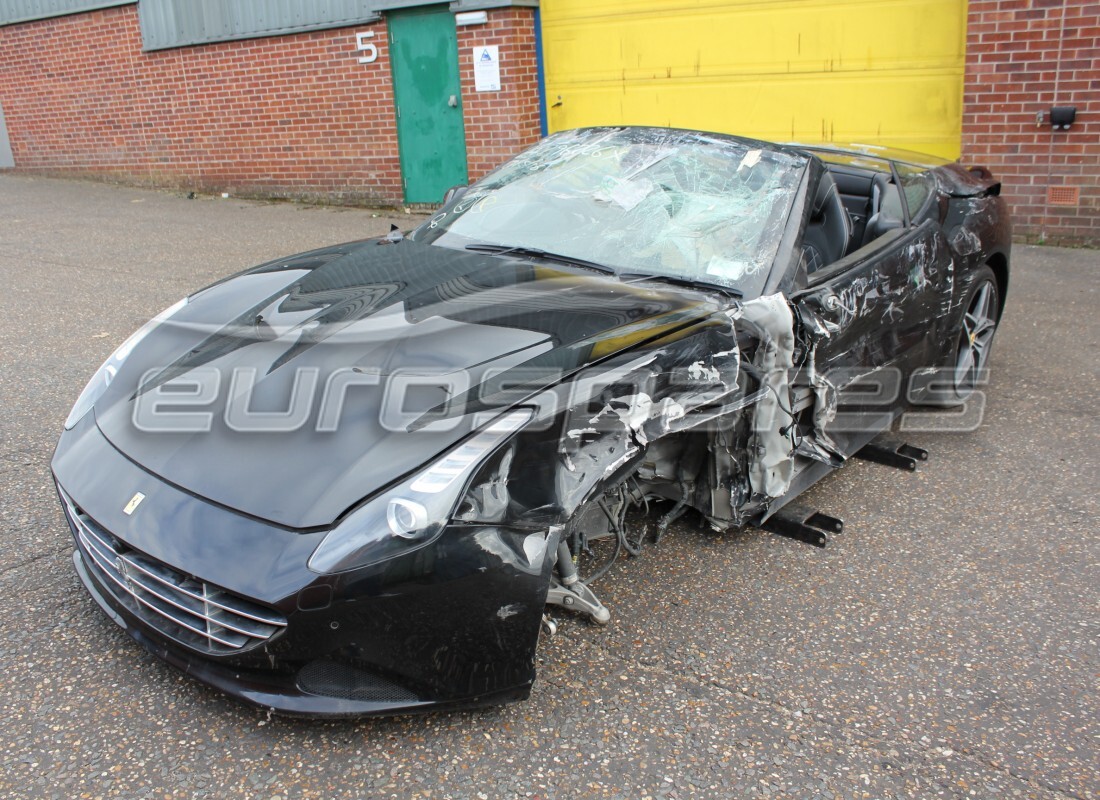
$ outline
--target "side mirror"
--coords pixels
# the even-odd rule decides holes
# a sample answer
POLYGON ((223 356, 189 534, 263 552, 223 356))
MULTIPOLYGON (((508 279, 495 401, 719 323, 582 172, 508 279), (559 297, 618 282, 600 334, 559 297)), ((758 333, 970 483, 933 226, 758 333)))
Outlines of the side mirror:
POLYGON ((441 204, 445 206, 464 195, 468 190, 468 185, 457 185, 449 188, 445 193, 441 204))

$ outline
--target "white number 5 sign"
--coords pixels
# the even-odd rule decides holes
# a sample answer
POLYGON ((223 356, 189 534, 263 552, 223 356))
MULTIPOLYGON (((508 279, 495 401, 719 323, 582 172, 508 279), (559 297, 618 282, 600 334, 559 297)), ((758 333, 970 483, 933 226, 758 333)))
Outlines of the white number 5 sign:
POLYGON ((369 40, 373 39, 375 35, 375 31, 367 31, 356 34, 357 50, 363 54, 358 58, 358 62, 362 64, 375 62, 378 57, 378 50, 376 45, 369 40))

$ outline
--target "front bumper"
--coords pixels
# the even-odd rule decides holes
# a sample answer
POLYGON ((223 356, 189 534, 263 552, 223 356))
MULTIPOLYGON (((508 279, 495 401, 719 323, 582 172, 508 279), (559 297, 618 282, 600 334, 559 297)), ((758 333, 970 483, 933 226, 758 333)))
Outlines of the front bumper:
MULTIPOLYGON (((321 695, 305 691, 299 685, 296 677, 272 671, 237 669, 189 654, 151 635, 146 625, 119 609, 105 596, 85 565, 79 549, 73 552, 74 567, 85 588, 104 612, 130 636, 156 657, 203 683, 247 703, 285 715, 331 718, 418 713, 444 708, 472 708, 522 700, 529 696, 530 684, 513 689, 469 698, 464 701, 439 701, 409 697, 394 700, 378 699, 358 699, 321 695)), ((332 691, 341 693, 386 691, 367 673, 356 675, 348 670, 341 674, 332 674, 327 682, 332 691)), ((317 690, 323 690, 326 676, 319 676, 317 690)))
POLYGON ((199 680, 248 703, 286 714, 330 717, 392 714, 488 705, 527 698, 534 678, 534 656, 551 567, 545 555, 530 564, 522 542, 532 533, 488 526, 451 525, 432 547, 368 568, 329 577, 310 572, 305 563, 325 531, 288 531, 211 504, 157 479, 117 452, 87 418, 61 437, 52 465, 77 547, 73 560, 79 577, 100 607, 133 638, 153 654, 199 680), (191 590, 189 596, 238 597, 244 608, 263 608, 286 623, 268 638, 245 644, 236 651, 214 652, 191 632, 164 622, 164 613, 134 600, 142 594, 125 588, 126 567, 113 575, 102 551, 95 554, 72 509, 114 544, 115 553, 170 577, 191 590), (147 496, 131 516, 122 511, 135 490, 147 496))

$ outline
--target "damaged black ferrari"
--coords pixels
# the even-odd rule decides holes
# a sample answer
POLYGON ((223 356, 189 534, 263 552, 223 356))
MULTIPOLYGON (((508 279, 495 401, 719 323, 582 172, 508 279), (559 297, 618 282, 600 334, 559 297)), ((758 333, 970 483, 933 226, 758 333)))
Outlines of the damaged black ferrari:
POLYGON ((657 543, 674 520, 687 513, 718 533, 753 525, 821 547, 842 523, 793 501, 811 485, 857 455, 910 470, 925 453, 888 437, 899 417, 917 407, 964 405, 981 383, 1008 286, 1011 224, 996 181, 985 169, 880 148, 782 145, 705 132, 625 127, 584 129, 552 135, 475 184, 450 191, 443 207, 412 232, 330 247, 270 262, 202 289, 165 311, 124 342, 93 376, 67 418, 51 467, 75 542, 74 563, 82 582, 103 611, 155 655, 239 699, 285 714, 343 716, 478 706, 528 697, 540 633, 566 611, 605 625, 614 619, 592 585, 621 557, 657 543))

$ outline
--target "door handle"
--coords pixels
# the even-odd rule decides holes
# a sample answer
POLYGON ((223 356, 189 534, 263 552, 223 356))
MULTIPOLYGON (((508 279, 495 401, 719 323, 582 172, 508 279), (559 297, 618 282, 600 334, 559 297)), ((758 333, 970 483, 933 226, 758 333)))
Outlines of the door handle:
POLYGON ((451 94, 448 101, 448 106, 452 108, 456 108, 458 104, 456 95, 451 94))

